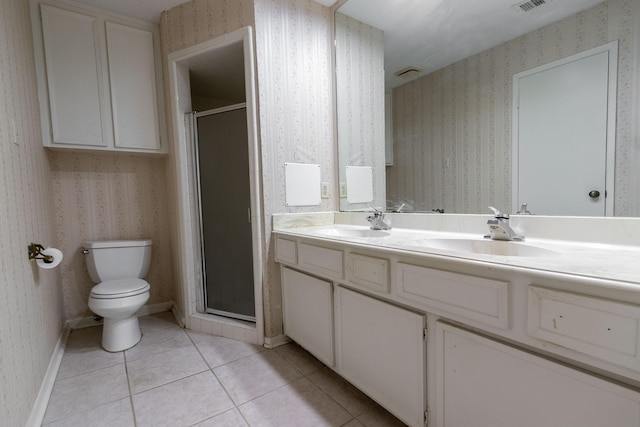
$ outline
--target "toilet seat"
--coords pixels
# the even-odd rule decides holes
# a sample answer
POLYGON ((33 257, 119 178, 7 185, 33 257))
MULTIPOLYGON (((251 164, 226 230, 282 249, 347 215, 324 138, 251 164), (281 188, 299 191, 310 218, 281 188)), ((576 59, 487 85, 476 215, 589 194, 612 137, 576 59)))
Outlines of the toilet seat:
POLYGON ((97 299, 111 299, 124 298, 138 295, 149 291, 150 287, 149 283, 142 279, 136 278, 128 278, 124 279, 112 280, 103 282, 93 287, 91 291, 90 297, 97 299))

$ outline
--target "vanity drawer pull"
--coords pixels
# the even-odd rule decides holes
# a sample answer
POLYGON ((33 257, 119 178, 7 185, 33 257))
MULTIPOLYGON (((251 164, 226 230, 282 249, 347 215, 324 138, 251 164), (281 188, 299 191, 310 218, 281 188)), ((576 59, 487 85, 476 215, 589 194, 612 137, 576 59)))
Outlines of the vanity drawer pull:
POLYGON ((606 361, 640 371, 640 307, 629 304, 534 286, 530 286, 528 294, 528 323, 527 330, 529 335, 606 361))

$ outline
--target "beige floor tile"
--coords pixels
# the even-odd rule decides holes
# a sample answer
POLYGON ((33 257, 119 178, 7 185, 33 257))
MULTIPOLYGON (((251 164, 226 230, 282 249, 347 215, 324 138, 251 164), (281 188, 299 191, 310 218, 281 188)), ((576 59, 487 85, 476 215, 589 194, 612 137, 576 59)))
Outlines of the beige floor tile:
POLYGON ((313 373, 307 376, 308 379, 329 395, 341 405, 352 415, 356 417, 364 413, 373 409, 377 404, 363 393, 338 375, 329 368, 324 368, 313 373))
POLYGON ((356 419, 353 419, 344 425, 343 427, 366 427, 366 426, 356 419))
POLYGON ((137 346, 125 352, 109 353, 100 348, 102 326, 76 330, 70 334, 57 379, 44 420, 48 427, 101 426, 128 427, 134 425, 134 416, 138 427, 151 426, 245 427, 250 426, 311 426, 380 427, 404 425, 293 342, 273 350, 217 336, 184 330, 177 325, 170 311, 140 318, 143 339, 137 346), (234 401, 242 408, 235 408, 234 401))
POLYGON ((326 394, 314 385, 306 377, 287 385, 240 406, 240 410, 251 426, 272 427, 300 427, 341 426, 350 420, 352 416, 326 394))
POLYGON ((301 377, 301 373, 274 351, 264 351, 238 360, 216 368, 213 371, 236 404, 239 405, 276 389, 301 377))
POLYGON ((59 420, 77 414, 91 410, 97 407, 129 396, 129 392, 124 364, 120 364, 111 367, 56 381, 52 393, 45 415, 43 424, 59 420))
POLYGON ((166 426, 175 427, 190 426, 233 408, 233 403, 214 376, 210 371, 206 371, 165 385, 133 396, 137 427, 159 427, 166 426))
POLYGON ((68 339, 63 357, 58 371, 57 378, 59 380, 124 363, 124 358, 122 352, 111 353, 104 350, 101 345, 102 326, 72 330, 68 339))
POLYGON ((193 427, 249 427, 245 420, 237 409, 233 409, 221 414, 217 415, 202 422, 194 425, 193 427))
POLYGON ((197 335, 190 333, 190 336, 197 336, 196 346, 203 356, 209 367, 214 368, 239 359, 264 351, 264 348, 256 345, 238 341, 232 339, 210 335, 206 338, 199 336, 207 334, 199 334, 197 335))
POLYGON ((377 406, 372 409, 357 417, 359 421, 367 427, 406 427, 406 424, 401 421, 395 417, 383 408, 379 406, 377 406))
POLYGON ((48 427, 85 427, 89 426, 94 427, 135 427, 130 397, 126 398, 100 406, 96 408, 46 425, 48 427))
POLYGON ((129 362, 167 351, 169 351, 184 347, 192 347, 193 345, 185 331, 180 328, 166 328, 144 333, 139 343, 130 349, 124 351, 127 362, 129 362))
POLYGON ((102 325, 98 325, 96 326, 71 330, 65 347, 65 351, 74 350, 74 349, 81 350, 87 348, 101 348, 100 344, 102 332, 102 325))
POLYGON ((127 363, 127 368, 131 390, 133 394, 139 393, 200 372, 208 370, 208 367, 194 346, 191 346, 156 354, 127 363))
POLYGON ((324 367, 324 365, 316 359, 309 353, 297 344, 292 342, 292 343, 277 347, 275 351, 305 375, 307 375, 324 367))
POLYGON ((141 330, 144 333, 167 328, 179 328, 179 326, 172 311, 163 311, 165 312, 155 313, 150 315, 139 317, 139 322, 141 330))
POLYGON ((185 330, 193 342, 197 345, 200 343, 209 341, 213 338, 216 337, 220 337, 220 335, 211 334, 206 332, 190 330, 191 329, 185 329, 185 330))

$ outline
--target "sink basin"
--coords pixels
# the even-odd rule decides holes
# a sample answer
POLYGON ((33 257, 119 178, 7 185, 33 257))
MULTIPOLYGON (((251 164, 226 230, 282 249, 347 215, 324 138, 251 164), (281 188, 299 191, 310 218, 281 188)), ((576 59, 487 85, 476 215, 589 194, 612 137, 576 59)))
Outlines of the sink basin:
POLYGON ((326 229, 318 230, 318 233, 321 234, 334 237, 354 237, 371 238, 388 236, 391 234, 387 231, 381 230, 374 230, 367 228, 328 228, 326 229))
POLYGON ((525 243, 512 241, 504 241, 473 239, 438 238, 433 239, 424 239, 410 242, 406 242, 413 246, 417 246, 442 250, 501 256, 534 257, 541 257, 559 255, 554 251, 525 243))

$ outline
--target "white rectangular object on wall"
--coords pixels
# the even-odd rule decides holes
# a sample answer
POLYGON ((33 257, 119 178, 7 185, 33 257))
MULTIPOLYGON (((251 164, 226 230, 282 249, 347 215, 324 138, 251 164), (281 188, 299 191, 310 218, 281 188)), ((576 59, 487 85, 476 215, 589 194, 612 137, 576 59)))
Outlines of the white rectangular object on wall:
POLYGON ((286 206, 318 206, 321 202, 321 180, 320 165, 315 164, 285 163, 285 184, 286 206))
POLYGON ((346 166, 347 202, 351 204, 354 203, 369 203, 373 201, 373 174, 371 166, 346 166))

